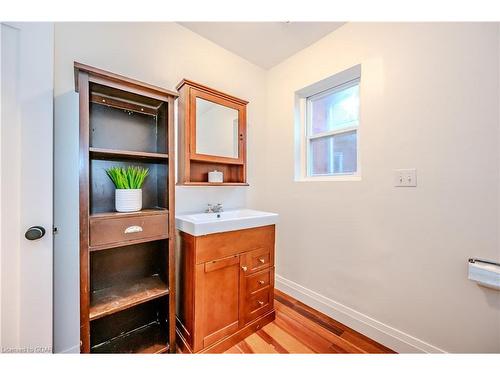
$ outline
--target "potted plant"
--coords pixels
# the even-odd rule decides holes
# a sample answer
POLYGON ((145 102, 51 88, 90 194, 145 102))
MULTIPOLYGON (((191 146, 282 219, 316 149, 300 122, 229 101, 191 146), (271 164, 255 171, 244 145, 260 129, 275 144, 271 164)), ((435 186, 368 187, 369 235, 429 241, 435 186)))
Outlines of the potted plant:
POLYGON ((149 173, 149 169, 135 166, 130 166, 126 168, 120 167, 113 167, 105 170, 107 174, 115 185, 115 207, 117 212, 131 212, 140 211, 142 208, 142 186, 149 173))

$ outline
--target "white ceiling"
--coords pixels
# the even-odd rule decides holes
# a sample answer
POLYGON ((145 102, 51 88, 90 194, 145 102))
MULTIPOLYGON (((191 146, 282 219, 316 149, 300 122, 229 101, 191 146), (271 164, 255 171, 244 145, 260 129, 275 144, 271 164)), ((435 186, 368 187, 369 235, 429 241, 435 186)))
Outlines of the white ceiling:
POLYGON ((344 24, 340 22, 223 22, 179 22, 183 26, 257 65, 265 69, 273 67, 292 55, 310 45, 344 24))

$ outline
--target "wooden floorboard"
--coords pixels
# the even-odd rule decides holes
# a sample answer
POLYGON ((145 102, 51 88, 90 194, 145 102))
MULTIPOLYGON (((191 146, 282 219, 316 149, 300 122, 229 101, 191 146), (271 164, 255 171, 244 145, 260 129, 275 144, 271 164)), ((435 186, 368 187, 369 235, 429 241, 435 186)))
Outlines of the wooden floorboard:
POLYGON ((245 354, 250 354, 254 353, 254 351, 252 347, 244 340, 237 344, 237 345, 241 352, 245 354))
POLYGON ((255 333, 248 337, 244 340, 252 349, 254 353, 271 354, 276 354, 279 352, 277 351, 276 351, 275 347, 267 342, 259 335, 255 333))
POLYGON ((290 353, 314 353, 306 344, 299 340, 290 332, 288 332, 279 327, 274 321, 262 328, 266 333, 272 337, 286 350, 290 353))
POLYGON ((285 354, 289 352, 278 342, 270 335, 266 332, 264 330, 261 329, 255 333, 262 338, 265 342, 272 346, 277 353, 285 354))
POLYGON ((308 306, 280 291, 275 290, 275 298, 276 320, 270 323, 229 349, 225 353, 241 354, 254 353, 267 353, 271 354, 284 353, 384 353, 396 353, 390 349, 308 306))
POLYGON ((284 318, 288 317, 290 321, 294 321, 298 323, 296 330, 291 331, 298 334, 298 328, 303 332, 309 330, 326 340, 329 344, 330 350, 340 353, 364 353, 365 351, 352 344, 341 337, 342 332, 336 333, 336 330, 332 331, 331 327, 327 327, 318 324, 314 321, 307 318, 301 315, 295 311, 277 301, 275 303, 276 309, 281 314, 277 314, 278 318, 284 318))

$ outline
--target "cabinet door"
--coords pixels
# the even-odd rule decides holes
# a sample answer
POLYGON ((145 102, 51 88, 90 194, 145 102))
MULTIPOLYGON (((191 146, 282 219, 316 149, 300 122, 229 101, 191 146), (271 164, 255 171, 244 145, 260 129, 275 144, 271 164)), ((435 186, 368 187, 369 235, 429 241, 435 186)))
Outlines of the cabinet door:
POLYGON ((238 330, 239 320, 239 294, 240 264, 239 255, 232 256, 196 265, 196 307, 197 305, 194 351, 200 350, 209 346, 222 338, 231 334, 238 330))

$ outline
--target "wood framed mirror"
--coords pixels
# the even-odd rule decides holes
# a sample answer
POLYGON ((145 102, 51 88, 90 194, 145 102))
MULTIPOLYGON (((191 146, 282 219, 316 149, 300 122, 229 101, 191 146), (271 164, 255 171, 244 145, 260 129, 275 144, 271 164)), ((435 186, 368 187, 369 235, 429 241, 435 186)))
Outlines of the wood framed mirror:
POLYGON ((180 95, 178 108, 179 128, 179 140, 178 145, 179 153, 178 184, 183 185, 247 185, 246 180, 246 106, 249 102, 189 80, 183 79, 177 86, 180 95), (222 172, 223 182, 209 182, 209 173, 213 171, 222 172))

